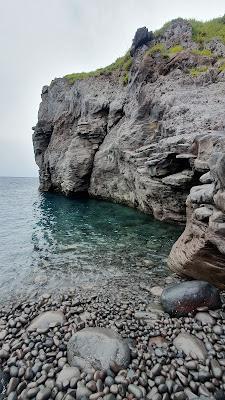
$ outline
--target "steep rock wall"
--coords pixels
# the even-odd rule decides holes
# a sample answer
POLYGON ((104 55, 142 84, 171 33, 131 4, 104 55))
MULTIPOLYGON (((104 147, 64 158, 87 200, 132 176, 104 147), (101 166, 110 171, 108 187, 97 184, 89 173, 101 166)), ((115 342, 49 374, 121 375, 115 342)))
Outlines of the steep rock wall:
MULTIPOLYGON (((172 250, 169 261, 171 268, 180 273, 194 277, 210 279, 215 270, 213 281, 221 286, 225 285, 224 265, 225 256, 224 221, 224 163, 225 121, 225 73, 219 70, 217 56, 204 57, 192 51, 197 45, 191 41, 191 26, 183 20, 172 22, 159 41, 169 48, 179 42, 185 47, 178 53, 167 57, 159 52, 153 53, 146 51, 155 45, 156 41, 151 34, 144 32, 145 42, 132 46, 133 59, 127 87, 122 84, 119 70, 109 74, 77 81, 71 86, 65 78, 54 80, 49 87, 44 87, 42 93, 42 101, 33 137, 35 157, 40 170, 40 189, 44 191, 58 191, 68 195, 81 193, 126 204, 152 214, 158 219, 163 220, 182 222, 186 221, 186 200, 187 202, 187 226, 184 233, 172 250), (189 69, 204 65, 204 72, 195 77, 191 76, 189 69)), ((211 45, 217 50, 218 42, 211 45)), ((225 52, 221 43, 219 49, 225 52)))

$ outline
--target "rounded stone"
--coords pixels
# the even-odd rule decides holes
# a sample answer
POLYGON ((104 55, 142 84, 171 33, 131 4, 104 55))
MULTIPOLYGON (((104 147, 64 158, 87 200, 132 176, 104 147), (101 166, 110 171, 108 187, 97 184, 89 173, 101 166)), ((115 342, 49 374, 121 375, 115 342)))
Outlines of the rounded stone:
POLYGON ((60 325, 64 323, 65 321, 65 317, 62 311, 46 311, 39 315, 35 318, 33 320, 29 326, 28 329, 29 331, 33 331, 37 329, 42 329, 40 330, 47 329, 48 329, 51 324, 58 324, 60 325))
POLYGON ((122 368, 127 367, 130 361, 130 351, 127 343, 117 333, 112 330, 104 328, 85 328, 72 336, 68 343, 67 349, 68 361, 71 366, 76 366, 82 369, 90 369, 91 367, 102 370, 110 368, 110 362, 114 361, 122 368))
POLYGON ((164 310, 171 315, 177 317, 184 316, 200 307, 206 307, 210 309, 216 309, 221 307, 221 300, 220 295, 218 289, 213 286, 207 282, 201 281, 195 280, 197 281, 189 281, 180 283, 167 287, 163 292, 161 298, 161 303, 164 310))
POLYGON ((63 368, 59 374, 58 374, 56 382, 58 384, 63 384, 63 382, 68 381, 75 377, 78 378, 80 377, 80 372, 78 368, 74 367, 66 367, 64 368, 63 368))
POLYGON ((180 333, 174 340, 174 345, 178 350, 183 352, 186 355, 195 355, 198 359, 203 360, 207 357, 207 351, 202 341, 193 335, 186 333, 180 333))

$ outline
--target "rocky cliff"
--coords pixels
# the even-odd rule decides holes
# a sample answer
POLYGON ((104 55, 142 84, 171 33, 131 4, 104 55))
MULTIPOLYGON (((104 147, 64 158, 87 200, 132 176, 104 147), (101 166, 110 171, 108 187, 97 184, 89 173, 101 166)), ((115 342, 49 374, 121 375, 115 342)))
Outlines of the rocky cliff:
POLYGON ((152 214, 158 219, 179 222, 187 222, 185 231, 170 253, 169 264, 174 271, 191 277, 204 278, 224 288, 225 284, 225 81, 225 45, 218 39, 197 42, 193 40, 193 28, 190 22, 180 19, 173 21, 156 35, 144 28, 138 30, 132 43, 131 54, 106 69, 102 69, 90 74, 76 74, 55 80, 43 89, 37 124, 34 130, 33 139, 35 156, 40 172, 40 190, 45 191, 57 191, 68 195, 83 194, 126 204, 152 214))

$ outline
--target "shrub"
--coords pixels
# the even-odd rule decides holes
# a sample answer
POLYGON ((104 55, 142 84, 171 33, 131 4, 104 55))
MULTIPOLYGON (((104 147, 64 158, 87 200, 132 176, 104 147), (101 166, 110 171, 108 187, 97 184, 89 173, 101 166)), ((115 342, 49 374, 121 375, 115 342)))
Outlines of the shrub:
POLYGON ((199 50, 195 49, 197 50, 192 50, 192 53, 197 55, 204 56, 213 56, 213 55, 212 51, 208 49, 199 50))
POLYGON ((208 71, 208 66, 198 66, 200 67, 192 68, 190 69, 189 72, 192 77, 197 77, 201 74, 208 71))
POLYGON ((220 72, 224 72, 225 70, 225 63, 221 64, 218 68, 219 73, 220 72))
POLYGON ((148 56, 152 56, 158 53, 160 53, 162 55, 167 57, 168 56, 167 49, 166 49, 164 44, 160 43, 158 43, 148 49, 145 54, 148 56))
POLYGON ((130 55, 130 52, 126 52, 125 56, 119 58, 113 63, 103 68, 100 68, 94 71, 87 72, 83 72, 68 74, 64 76, 68 81, 70 84, 74 84, 77 80, 81 80, 92 77, 96 77, 102 75, 110 75, 112 72, 117 70, 122 72, 125 71, 128 73, 131 67, 132 63, 132 59, 130 55))
POLYGON ((216 18, 205 22, 199 21, 197 21, 193 19, 189 20, 192 26, 193 36, 193 40, 201 44, 202 44, 209 41, 214 38, 218 38, 219 39, 224 43, 225 43, 225 16, 224 16, 220 18, 216 18))
POLYGON ((122 82, 125 87, 128 83, 129 77, 129 73, 127 72, 125 72, 124 76, 123 74, 122 82))
POLYGON ((168 52, 172 55, 180 52, 184 50, 183 46, 179 45, 176 45, 176 46, 169 48, 168 52))

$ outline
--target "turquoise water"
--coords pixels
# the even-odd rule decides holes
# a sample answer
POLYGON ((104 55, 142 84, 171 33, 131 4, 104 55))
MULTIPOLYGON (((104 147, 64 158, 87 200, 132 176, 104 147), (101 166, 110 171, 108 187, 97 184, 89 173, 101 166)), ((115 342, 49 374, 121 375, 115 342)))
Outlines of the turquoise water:
POLYGON ((151 217, 127 207, 106 202, 87 199, 76 200, 53 194, 42 194, 38 192, 38 180, 34 178, 0 178, 0 298, 23 293, 32 293, 42 287, 45 291, 57 288, 101 281, 116 276, 122 276, 144 268, 147 273, 152 270, 165 275, 165 260, 173 243, 181 233, 181 228, 156 221, 151 217))

